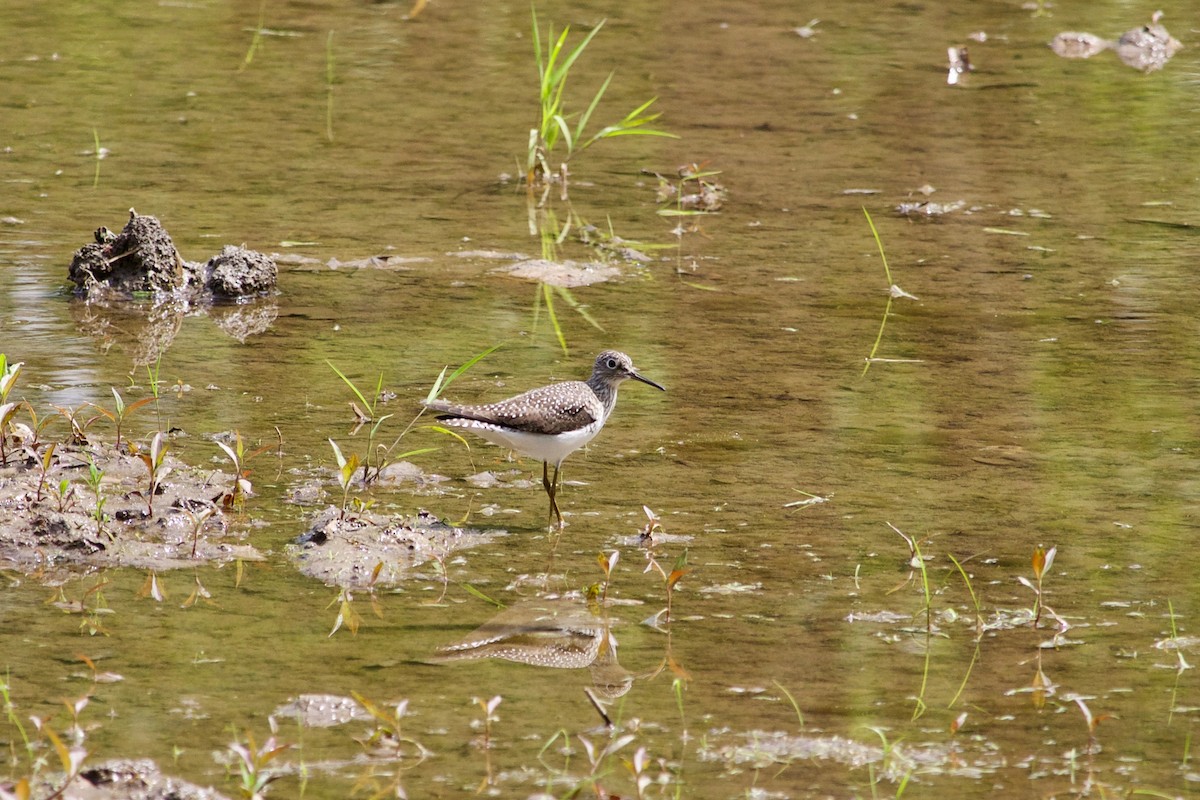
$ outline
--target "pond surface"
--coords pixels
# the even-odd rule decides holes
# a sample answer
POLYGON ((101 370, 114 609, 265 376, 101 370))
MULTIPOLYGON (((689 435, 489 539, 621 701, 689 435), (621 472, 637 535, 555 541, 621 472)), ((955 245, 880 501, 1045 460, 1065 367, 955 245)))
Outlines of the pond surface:
MULTIPOLYGON (((581 32, 608 20, 571 73, 567 102, 580 111, 611 69, 616 74, 592 124, 601 126, 652 97, 671 138, 621 136, 572 158, 569 207, 554 189, 541 209, 519 181, 538 98, 527 4, 432 2, 412 20, 407 3, 14 3, 0 8, 0 352, 26 364, 14 395, 43 411, 148 396, 147 352, 163 391, 158 413, 133 414, 125 432, 139 440, 173 429, 172 454, 195 466, 230 469, 211 437, 232 431, 272 448, 249 464, 255 495, 227 519, 229 541, 253 543, 265 560, 157 574, 137 570, 6 572, 0 598, 0 661, 18 720, 54 715, 58 730, 71 726, 60 701, 92 696, 79 718, 89 762, 152 757, 164 772, 239 797, 234 741, 290 745, 267 764, 274 797, 427 796, 637 793, 635 751, 646 748, 644 797, 1053 796, 1194 793, 1193 744, 1200 707, 1196 531, 1200 500, 1197 164, 1197 2, 1169 6, 1162 21, 1185 47, 1163 70, 1142 75, 1108 54, 1062 60, 1046 44, 1062 30, 1112 37, 1147 22, 1151 7, 1059 1, 1043 13, 1011 3, 538 3, 540 24, 581 32), (562 538, 547 535, 539 464, 473 440, 469 450, 419 421, 395 451, 438 448, 409 458, 430 481, 351 492, 378 514, 429 513, 493 537, 371 592, 342 590, 299 573, 289 548, 321 507, 342 502, 330 437, 346 452, 370 451, 333 364, 369 395, 382 374, 382 440, 399 437, 438 375, 496 344, 503 346, 454 382, 447 396, 482 403, 553 380, 585 377, 598 350, 619 348, 668 392, 628 383, 604 433, 564 465, 562 538), (99 319, 67 290, 67 263, 100 224, 119 230, 131 207, 160 219, 185 258, 202 261, 231 243, 282 255, 266 331, 238 340, 216 323, 229 308, 172 319, 164 347, 147 348, 149 303, 99 319), (565 295, 505 273, 513 254, 589 262, 599 255, 572 235, 545 250, 543 233, 571 217, 633 242, 649 261, 613 260, 619 277, 565 295), (296 697, 357 694, 385 710, 407 700, 402 742, 380 749, 370 719, 308 728, 280 709, 296 697), (684 163, 715 171, 727 194, 718 213, 661 215, 654 172, 673 179, 684 163), (451 661, 444 650, 498 615, 544 663, 557 653, 565 669, 486 658, 451 661), (976 70, 947 86, 946 48, 966 45, 976 70), (581 599, 617 551, 603 603, 581 599), (1033 555, 1056 547, 1037 602, 1033 555), (669 597, 663 576, 685 552, 688 570, 669 597), (646 505, 666 533, 645 546, 646 505), (287 502, 319 482, 320 504, 287 502), (888 278, 864 211, 869 211, 887 256, 888 278), (490 470, 502 480, 483 488, 465 479, 490 470), (531 623, 548 606, 564 624, 531 623)), ((9 779, 30 775, 29 755, 13 722, 0 723, 9 779)))

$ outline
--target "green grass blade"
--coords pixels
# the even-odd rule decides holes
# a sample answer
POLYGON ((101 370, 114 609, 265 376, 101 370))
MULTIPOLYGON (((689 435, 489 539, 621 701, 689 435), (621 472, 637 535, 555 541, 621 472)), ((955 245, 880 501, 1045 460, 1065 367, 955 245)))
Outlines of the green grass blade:
POLYGON ((581 117, 576 129, 576 140, 581 139, 587 123, 607 90, 616 71, 610 73, 595 94, 591 102, 581 117))
POLYGON ((885 271, 885 275, 888 283, 889 288, 892 286, 893 282, 886 256, 879 234, 867 209, 863 207, 863 212, 867 220, 880 254, 885 271))
POLYGON ((446 367, 442 370, 426 398, 425 402, 432 402, 454 381, 477 363, 501 347, 503 343, 498 343, 476 355, 461 365, 446 377, 446 367))
MULTIPOLYGON (((592 40, 604 26, 606 20, 601 20, 572 51, 558 68, 557 70, 552 73, 552 79, 555 84, 564 81, 574 63, 580 56, 592 40)), ((569 31, 569 26, 564 29, 563 40, 565 40, 567 31, 569 31)))
POLYGON ((592 317, 585 307, 576 300, 568 289, 564 287, 554 287, 558 294, 567 302, 569 306, 583 317, 590 324, 598 330, 605 331, 602 325, 592 317))
POLYGON ((547 314, 564 355, 570 354, 569 353, 564 333, 554 309, 552 287, 548 284, 542 283, 543 297, 547 310, 547 314))
MULTIPOLYGON (((352 391, 362 404, 363 409, 369 411, 372 415, 374 412, 373 404, 369 403, 361 392, 352 381, 335 366, 330 360, 326 359, 326 362, 330 367, 352 391)), ((382 375, 381 373, 379 385, 382 386, 382 375)))
POLYGON ((475 587, 471 584, 467 583, 462 585, 467 592, 475 597, 502 609, 505 607, 504 604, 490 597, 475 587))

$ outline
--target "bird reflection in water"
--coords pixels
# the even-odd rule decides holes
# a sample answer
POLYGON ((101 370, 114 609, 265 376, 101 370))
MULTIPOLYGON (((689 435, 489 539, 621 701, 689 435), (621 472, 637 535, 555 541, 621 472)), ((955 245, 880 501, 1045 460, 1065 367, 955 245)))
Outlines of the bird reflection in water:
POLYGON ((543 667, 566 669, 590 669, 592 686, 584 689, 590 700, 607 723, 611 724, 603 706, 624 695, 632 686, 634 676, 617 662, 617 642, 610 629, 610 620, 597 614, 581 599, 554 597, 523 601, 506 609, 459 641, 439 647, 432 660, 440 662, 494 658, 543 667))

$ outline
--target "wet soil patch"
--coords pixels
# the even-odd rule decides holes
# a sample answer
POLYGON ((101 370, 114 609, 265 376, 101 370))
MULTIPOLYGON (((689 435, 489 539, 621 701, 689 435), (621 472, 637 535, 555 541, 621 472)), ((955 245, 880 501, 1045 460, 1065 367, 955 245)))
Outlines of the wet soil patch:
POLYGON ((0 569, 41 575, 52 582, 61 569, 64 579, 74 572, 117 566, 162 570, 193 566, 199 563, 262 558, 256 548, 238 541, 239 535, 229 529, 221 500, 234 477, 190 467, 167 454, 160 464, 152 499, 149 470, 142 458, 147 448, 136 448, 136 454, 109 445, 57 443, 51 452, 47 443, 26 443, 7 454, 7 464, 0 466, 0 569))
POLYGON ((445 560, 454 552, 488 543, 505 534, 502 530, 471 530, 448 525, 424 511, 412 516, 392 517, 369 513, 345 513, 333 506, 316 513, 308 530, 289 547, 289 552, 301 573, 330 585, 349 588, 396 585, 415 568, 430 561, 438 562, 443 576, 445 560))

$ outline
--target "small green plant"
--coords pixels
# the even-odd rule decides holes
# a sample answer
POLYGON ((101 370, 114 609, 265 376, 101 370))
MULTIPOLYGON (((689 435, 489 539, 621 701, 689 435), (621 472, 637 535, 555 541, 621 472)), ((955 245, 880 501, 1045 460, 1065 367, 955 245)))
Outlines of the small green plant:
POLYGON ((247 800, 262 800, 269 784, 279 776, 268 768, 271 762, 291 746, 287 744, 278 744, 274 736, 270 736, 261 747, 257 746, 252 733, 246 730, 245 734, 246 744, 236 740, 227 747, 236 757, 240 780, 238 787, 241 797, 247 800))
POLYGON ((353 480, 359 464, 359 456, 355 453, 351 453, 349 457, 344 456, 338 444, 331 437, 329 440, 338 466, 337 478, 342 491, 342 498, 339 519, 344 519, 349 501, 349 494, 353 484, 353 480))
POLYGON ((646 550, 647 565, 643 573, 654 571, 660 575, 666 588, 667 606, 650 619, 652 627, 659 629, 670 624, 674 589, 679 580, 691 571, 687 564, 688 551, 686 549, 678 556, 669 572, 660 565, 652 548, 654 534, 663 532, 660 518, 647 506, 642 507, 648 518, 648 522, 641 531, 642 543, 650 543, 646 550))
POLYGON ((867 209, 864 206, 863 211, 880 254, 885 273, 886 279, 889 285, 888 292, 888 298, 877 336, 871 349, 866 359, 861 377, 865 377, 872 363, 877 360, 876 355, 881 344, 887 320, 890 314, 893 301, 898 298, 917 299, 916 297, 906 292, 893 282, 892 277, 880 236, 867 209))
POLYGON ((612 573, 620 557, 620 551, 614 550, 607 557, 602 553, 597 553, 597 562, 604 576, 603 583, 598 592, 601 606, 607 605, 607 593, 612 580, 612 573))
POLYGON ((8 790, 0 788, 0 798, 7 800, 27 800, 33 796, 32 787, 49 762, 44 752, 48 747, 54 751, 64 776, 58 788, 43 796, 48 800, 65 796, 68 789, 79 775, 88 753, 85 746, 87 730, 80 722, 80 715, 87 707, 96 684, 96 668, 89 658, 80 657, 92 669, 92 684, 83 695, 73 700, 62 700, 70 720, 61 736, 51 725, 54 717, 29 716, 33 729, 32 734, 18 715, 11 696, 11 678, 6 674, 0 681, 0 693, 5 717, 20 739, 24 750, 24 758, 18 757, 15 745, 11 747, 11 762, 27 761, 28 774, 15 781, 8 790))
POLYGON ((797 717, 800 728, 803 729, 805 725, 803 714, 797 702, 793 696, 784 685, 777 680, 773 679, 772 681, 783 694, 788 701, 795 713, 797 717))
POLYGON ((93 458, 89 456, 89 472, 85 479, 87 484, 93 493, 95 501, 93 516, 97 523, 97 535, 103 534, 103 525, 105 518, 103 509, 107 499, 102 495, 102 483, 105 473, 97 467, 93 458))
POLYGON ((364 424, 373 423, 369 429, 366 456, 358 461, 362 468, 362 482, 364 487, 369 486, 378 478, 386 466, 393 461, 433 451, 437 448, 422 448, 398 454, 393 454, 400 442, 424 412, 419 412, 390 445, 386 446, 377 443, 377 437, 384 422, 391 418, 393 414, 379 415, 379 403, 382 397, 383 373, 380 374, 370 401, 354 383, 332 363, 326 362, 351 390, 361 405, 351 401, 350 406, 357 422, 351 436, 364 424))
POLYGON ((62 478, 58 483, 54 490, 57 503, 57 512, 64 513, 72 506, 75 497, 76 487, 68 478, 62 478))
POLYGON ((873 763, 868 766, 871 787, 872 797, 878 797, 878 786, 886 774, 898 772, 902 769, 895 794, 896 798, 901 798, 914 772, 914 766, 909 759, 904 758, 898 748, 899 741, 893 742, 888 740, 886 734, 882 729, 874 727, 867 727, 881 740, 882 750, 880 762, 880 768, 884 774, 879 774, 873 763))
POLYGON ((153 515, 153 501, 167 475, 171 472, 171 468, 164 463, 168 446, 166 435, 161 431, 157 431, 153 438, 148 452, 141 452, 133 445, 134 454, 145 464, 149 475, 148 490, 146 495, 147 507, 147 515, 153 515))
POLYGON ((41 441, 41 436, 45 428, 55 419, 54 415, 43 417, 39 416, 33 405, 27 402, 25 406, 30 418, 30 429, 33 435, 32 440, 27 443, 33 449, 39 448, 41 441))
MULTIPOLYGON (((921 554, 920 543, 915 537, 908 536, 888 521, 887 526, 904 539, 909 548, 910 554, 908 563, 911 569, 907 579, 900 586, 905 585, 912 580, 916 572, 921 575, 927 633, 932 633, 932 591, 926 566, 925 557, 921 554)), ((890 593, 901 587, 896 587, 890 593)))
POLYGON ((20 374, 23 362, 9 364, 4 354, 0 354, 0 465, 7 464, 7 456, 8 428, 20 405, 17 401, 9 401, 8 397, 20 374))
POLYGON ((577 153, 604 139, 627 135, 647 135, 677 138, 672 134, 646 126, 659 118, 660 113, 646 113, 657 98, 652 98, 636 108, 619 121, 604 127, 589 136, 586 132, 589 121, 611 83, 614 73, 610 73, 595 94, 586 109, 572 125, 570 121, 575 115, 566 112, 565 89, 571 69, 588 45, 604 26, 604 20, 591 30, 575 48, 567 53, 566 48, 570 27, 565 27, 556 37, 552 25, 548 30, 546 40, 548 47, 544 50, 535 8, 532 12, 532 32, 539 79, 539 126, 530 130, 525 170, 527 185, 532 186, 551 182, 557 176, 565 187, 568 161, 577 153), (557 168, 551 166, 550 159, 561 140, 566 152, 557 168))
MULTIPOLYGON (((98 414, 81 422, 80 417, 85 408, 96 406, 90 403, 85 403, 75 409, 66 408, 58 406, 52 406, 68 423, 71 433, 71 439, 73 443, 82 445, 87 443, 86 430, 102 416, 98 414)), ((106 410, 104 415, 111 416, 106 410)))
POLYGON ((221 503, 224 508, 241 508, 244 504, 246 497, 252 494, 252 484, 249 478, 251 472, 246 466, 247 462, 269 449, 269 445, 263 445, 247 454, 245 445, 239 431, 234 430, 234 446, 232 447, 220 441, 215 442, 224 452, 234 464, 234 477, 230 487, 220 496, 221 503))
POLYGON ((1023 576, 1018 576, 1017 580, 1035 592, 1035 602, 1032 614, 1033 618, 1032 627, 1037 627, 1043 612, 1058 617, 1044 602, 1043 585, 1043 579, 1045 575, 1052 567, 1056 554, 1056 546, 1046 550, 1042 545, 1038 545, 1035 549, 1031 562, 1035 579, 1033 583, 1023 576))
POLYGON ((191 553, 191 557, 195 559, 197 548, 199 534, 207 520, 215 514, 218 509, 214 506, 210 506, 197 514, 186 508, 182 509, 189 518, 193 527, 193 539, 191 553))
POLYGON ((90 403, 89 404, 107 418, 115 423, 116 431, 116 440, 114 446, 119 452, 121 446, 122 428, 127 417, 137 410, 156 400, 153 396, 140 399, 127 406, 117 390, 114 386, 111 390, 115 400, 114 411, 110 411, 98 405, 90 403))
POLYGON ((41 504, 43 492, 46 482, 48 476, 54 463, 53 456, 58 442, 50 442, 45 447, 39 461, 40 471, 38 484, 35 499, 35 503, 41 504))
POLYGON ((266 0, 261 0, 259 7, 259 12, 257 24, 253 31, 252 39, 242 63, 238 69, 239 72, 244 70, 251 64, 256 53, 262 44, 263 38, 267 31, 265 24, 265 18, 266 0))
POLYGON ((161 365, 161 351, 157 357, 153 366, 146 364, 147 377, 152 397, 155 407, 155 411, 158 428, 162 430, 166 429, 163 423, 160 405, 161 395, 160 375, 161 365))
POLYGON ((390 707, 372 701, 356 691, 351 690, 351 697, 370 714, 375 724, 375 728, 366 739, 356 740, 365 747, 382 746, 392 751, 395 757, 403 759, 415 758, 417 764, 426 759, 432 753, 417 741, 404 735, 402 722, 407 717, 408 699, 402 700, 390 707))
POLYGON ((382 396, 383 374, 379 374, 374 391, 369 401, 361 390, 331 362, 327 360, 327 364, 352 391, 358 402, 351 401, 350 406, 357 422, 352 434, 365 424, 372 423, 369 429, 366 458, 362 461, 364 486, 369 484, 382 469, 386 462, 386 452, 380 454, 380 459, 372 471, 372 457, 376 449, 376 437, 383 423, 394 415, 379 415, 379 404, 382 396))

